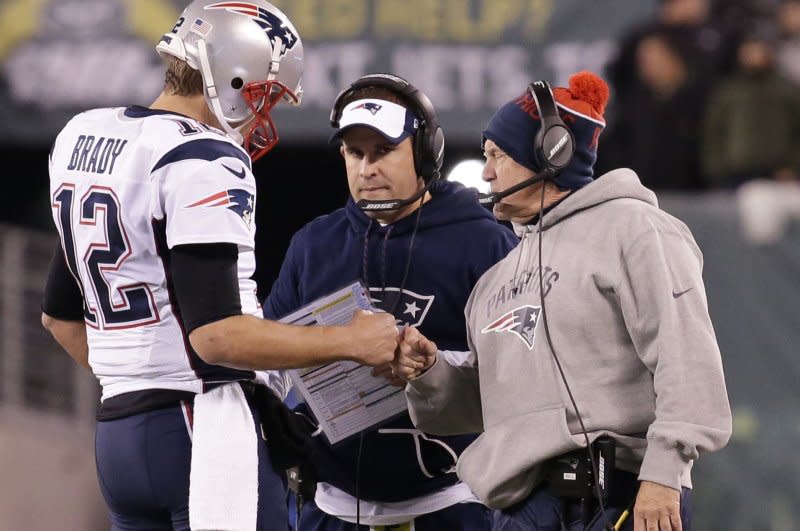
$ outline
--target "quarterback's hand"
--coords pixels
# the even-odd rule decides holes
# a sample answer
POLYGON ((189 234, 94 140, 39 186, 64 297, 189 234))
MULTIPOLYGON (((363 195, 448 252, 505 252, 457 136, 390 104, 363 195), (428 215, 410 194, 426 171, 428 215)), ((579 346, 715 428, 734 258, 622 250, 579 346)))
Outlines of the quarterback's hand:
POLYGON ((680 492, 672 488, 648 481, 642 481, 637 496, 633 512, 634 516, 634 531, 683 531, 680 517, 680 492))
POLYGON ((437 348, 436 344, 432 341, 428 339, 417 329, 413 327, 405 327, 401 335, 401 340, 396 352, 392 367, 394 374, 406 381, 411 380, 417 377, 427 370, 436 361, 437 348))
POLYGON ((349 346, 347 350, 351 355, 352 360, 368 366, 379 366, 392 362, 398 342, 398 331, 394 317, 386 312, 373 313, 365 310, 359 310, 354 313, 352 321, 347 325, 348 341, 349 346))

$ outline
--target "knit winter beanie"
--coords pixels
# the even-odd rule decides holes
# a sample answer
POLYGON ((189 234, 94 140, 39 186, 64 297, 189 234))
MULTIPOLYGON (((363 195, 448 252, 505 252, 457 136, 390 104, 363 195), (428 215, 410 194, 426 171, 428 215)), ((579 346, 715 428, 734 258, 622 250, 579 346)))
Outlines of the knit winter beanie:
MULTIPOLYGON (((584 71, 572 75, 569 80, 569 88, 553 87, 553 93, 561 119, 572 132, 575 140, 575 152, 570 162, 553 180, 561 189, 577 189, 592 181, 594 173, 593 167, 596 161, 599 135, 605 126, 604 113, 609 97, 609 86, 595 73, 584 71)), ((537 173, 542 170, 536 162, 534 140, 541 125, 541 121, 535 100, 527 88, 523 94, 502 106, 492 117, 483 133, 483 140, 491 140, 515 161, 537 173)))

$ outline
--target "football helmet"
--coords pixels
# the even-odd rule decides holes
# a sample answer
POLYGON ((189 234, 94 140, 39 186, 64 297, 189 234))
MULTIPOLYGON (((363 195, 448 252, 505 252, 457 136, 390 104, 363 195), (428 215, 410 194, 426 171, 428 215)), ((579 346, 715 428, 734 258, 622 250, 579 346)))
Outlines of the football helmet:
POLYGON ((194 0, 184 9, 172 30, 163 36, 155 48, 160 55, 176 57, 202 73, 205 97, 209 107, 227 133, 247 149, 253 160, 258 160, 278 143, 278 134, 270 114, 271 109, 282 100, 297 106, 302 97, 303 47, 299 34, 284 13, 265 0, 236 1, 194 0))

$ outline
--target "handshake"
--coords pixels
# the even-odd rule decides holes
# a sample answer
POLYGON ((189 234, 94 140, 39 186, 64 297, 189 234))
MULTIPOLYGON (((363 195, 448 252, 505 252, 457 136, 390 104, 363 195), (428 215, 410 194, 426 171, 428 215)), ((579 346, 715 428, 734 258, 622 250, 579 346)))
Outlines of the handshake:
POLYGON ((397 328, 394 317, 387 313, 373 313, 366 311, 358 311, 349 325, 353 332, 351 339, 355 348, 352 351, 353 361, 374 367, 373 376, 383 376, 394 385, 401 387, 409 380, 416 378, 428 369, 436 360, 437 346, 414 327, 397 328))

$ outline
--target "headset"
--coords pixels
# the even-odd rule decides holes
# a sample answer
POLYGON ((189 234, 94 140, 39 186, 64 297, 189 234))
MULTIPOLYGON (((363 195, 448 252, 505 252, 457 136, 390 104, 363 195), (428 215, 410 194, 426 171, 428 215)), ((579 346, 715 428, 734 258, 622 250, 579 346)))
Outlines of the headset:
POLYGON ((381 73, 364 75, 338 94, 334 102, 330 115, 331 127, 338 128, 345 102, 354 91, 367 87, 377 87, 384 88, 400 96, 411 104, 412 110, 420 117, 421 122, 417 131, 413 138, 413 156, 416 174, 422 177, 427 185, 441 177, 441 169, 444 157, 444 134, 438 120, 436 112, 429 98, 405 79, 392 74, 381 73))
POLYGON ((491 205, 512 194, 524 188, 544 180, 551 179, 570 164, 575 151, 575 142, 573 133, 566 125, 561 118, 550 85, 545 81, 541 80, 533 82, 528 85, 528 90, 534 100, 541 121, 541 125, 534 139, 533 151, 535 160, 541 170, 534 176, 504 190, 494 193, 479 194, 479 202, 484 205, 491 205))
POLYGON ((541 120, 541 126, 534 139, 534 152, 536 161, 542 172, 551 172, 556 173, 567 167, 571 161, 575 150, 575 142, 573 134, 560 117, 552 91, 547 81, 537 81, 529 84, 528 89, 536 104, 541 120))

